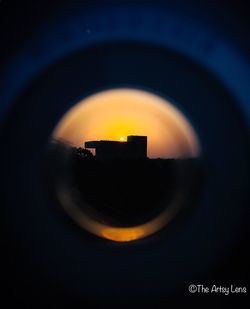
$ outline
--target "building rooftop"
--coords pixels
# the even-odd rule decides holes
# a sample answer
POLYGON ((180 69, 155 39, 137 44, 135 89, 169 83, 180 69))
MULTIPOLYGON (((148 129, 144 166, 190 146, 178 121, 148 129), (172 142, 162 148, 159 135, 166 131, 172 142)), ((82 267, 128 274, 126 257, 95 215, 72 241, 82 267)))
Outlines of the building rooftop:
POLYGON ((126 141, 113 141, 107 140, 93 141, 89 141, 85 142, 85 148, 95 149, 95 156, 99 158, 105 158, 109 159, 118 158, 128 159, 135 158, 147 158, 147 136, 128 136, 126 141))

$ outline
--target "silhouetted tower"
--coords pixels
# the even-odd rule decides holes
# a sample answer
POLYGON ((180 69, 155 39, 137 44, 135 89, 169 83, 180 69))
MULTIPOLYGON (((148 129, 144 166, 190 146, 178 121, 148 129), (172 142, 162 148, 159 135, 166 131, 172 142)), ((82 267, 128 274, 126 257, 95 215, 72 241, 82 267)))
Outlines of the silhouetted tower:
POLYGON ((140 158, 144 158, 147 157, 147 136, 132 136, 132 135, 127 137, 127 143, 131 146, 131 150, 132 150, 136 157, 140 158))

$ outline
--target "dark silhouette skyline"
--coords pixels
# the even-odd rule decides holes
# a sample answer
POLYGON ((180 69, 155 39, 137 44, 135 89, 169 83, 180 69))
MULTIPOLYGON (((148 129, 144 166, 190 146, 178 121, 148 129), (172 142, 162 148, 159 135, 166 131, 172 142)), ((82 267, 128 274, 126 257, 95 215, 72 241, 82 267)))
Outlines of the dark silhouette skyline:
POLYGON ((180 184, 180 178, 189 176, 194 173, 196 163, 196 159, 152 158, 147 157, 147 136, 128 136, 127 142, 111 141, 94 141, 86 142, 84 146, 97 149, 95 156, 91 151, 82 147, 75 147, 65 144, 60 141, 55 141, 51 150, 51 167, 58 170, 60 181, 66 181, 69 190, 73 192, 72 197, 74 201, 82 211, 91 217, 111 225, 127 227, 142 224, 152 219, 158 215, 169 206, 175 197, 176 191, 180 184), (68 169, 64 171, 66 175, 61 174, 68 161, 68 169), (70 174, 70 181, 66 180, 70 174))
POLYGON ((140 159, 147 158, 147 136, 136 136, 130 135, 132 136, 127 136, 127 141, 111 141, 107 140, 93 141, 89 141, 85 142, 85 148, 95 149, 95 157, 103 159, 140 159))

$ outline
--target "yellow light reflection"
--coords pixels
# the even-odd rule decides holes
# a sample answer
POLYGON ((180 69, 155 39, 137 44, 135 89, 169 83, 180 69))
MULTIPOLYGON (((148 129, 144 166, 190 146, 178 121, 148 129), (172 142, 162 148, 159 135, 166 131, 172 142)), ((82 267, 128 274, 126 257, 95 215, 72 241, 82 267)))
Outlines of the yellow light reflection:
POLYGON ((128 242, 140 239, 153 234, 163 228, 173 217, 178 211, 180 207, 184 194, 181 192, 179 192, 178 197, 169 207, 158 216, 152 220, 141 225, 132 227, 120 227, 110 226, 92 219, 92 218, 83 213, 74 203, 72 200, 72 197, 67 190, 62 188, 58 190, 58 195, 59 199, 62 203, 63 207, 70 216, 83 228, 91 233, 103 238, 117 242, 128 242))

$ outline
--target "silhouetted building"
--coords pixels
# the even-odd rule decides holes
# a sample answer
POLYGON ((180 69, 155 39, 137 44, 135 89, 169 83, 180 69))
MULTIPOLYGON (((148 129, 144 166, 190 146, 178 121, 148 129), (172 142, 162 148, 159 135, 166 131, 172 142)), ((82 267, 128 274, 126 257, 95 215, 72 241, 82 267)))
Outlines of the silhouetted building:
POLYGON ((114 141, 103 140, 97 141, 91 141, 85 142, 85 148, 95 149, 97 158, 111 159, 122 158, 126 159, 141 158, 147 158, 147 136, 128 136, 126 142, 114 141))

